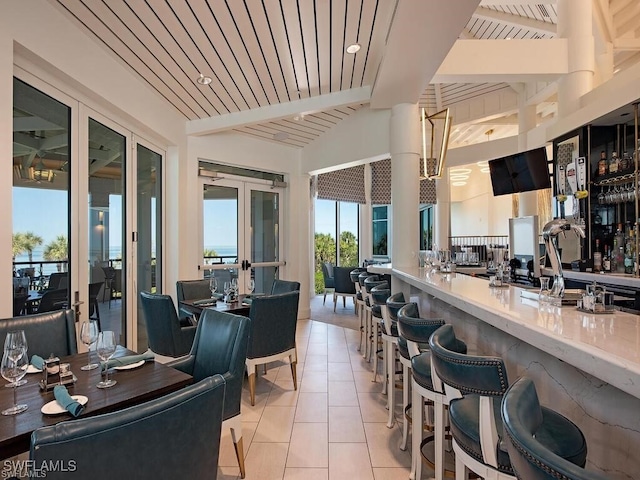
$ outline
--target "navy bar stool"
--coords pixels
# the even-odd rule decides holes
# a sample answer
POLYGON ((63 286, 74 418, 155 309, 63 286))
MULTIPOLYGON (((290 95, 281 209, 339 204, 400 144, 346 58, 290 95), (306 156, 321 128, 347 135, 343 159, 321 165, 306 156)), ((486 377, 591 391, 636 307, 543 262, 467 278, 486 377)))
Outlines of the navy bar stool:
POLYGON ((521 377, 506 392, 502 401, 501 413, 509 456, 513 469, 519 480, 554 480, 558 479, 577 480, 604 480, 608 478, 599 473, 588 471, 560 457, 553 452, 538 439, 538 431, 543 421, 544 407, 540 406, 534 383, 530 378, 521 377))
POLYGON ((370 309, 367 311, 366 304, 366 293, 364 283, 367 277, 375 275, 365 271, 358 276, 359 290, 360 295, 356 297, 357 301, 360 301, 359 317, 361 334, 360 339, 360 346, 359 351, 361 351, 363 358, 367 358, 366 344, 368 336, 368 332, 367 328, 368 322, 368 315, 370 315, 370 309))
MULTIPOLYGON (((396 364, 396 348, 399 338, 397 320, 398 322, 398 312, 406 303, 403 292, 399 292, 388 297, 386 301, 386 308, 382 310, 387 314, 380 323, 381 336, 383 341, 383 347, 387 347, 384 355, 385 361, 385 385, 382 392, 388 394, 387 405, 389 412, 387 427, 391 429, 395 420, 395 386, 396 364)), ((406 438, 403 433, 403 439, 400 449, 406 450, 406 438)), ((404 400, 404 388, 403 390, 403 402, 404 400)), ((403 387, 405 382, 403 378, 403 387)), ((406 427, 406 418, 404 424, 406 427)))
POLYGON ((356 314, 358 315, 360 326, 360 342, 358 347, 358 351, 361 350, 364 327, 363 318, 362 314, 364 309, 364 299, 363 299, 361 286, 359 280, 359 275, 366 272, 366 268, 357 268, 350 271, 350 276, 351 280, 354 284, 356 291, 355 303, 356 307, 356 314))
MULTIPOLYGON (((382 393, 386 395, 387 385, 386 379, 387 377, 387 345, 384 339, 384 324, 388 316, 388 312, 386 304, 387 299, 391 296, 391 292, 388 281, 384 282, 371 289, 373 324, 373 342, 377 349, 379 335, 382 340, 383 372, 383 386, 382 393)), ((374 352, 373 375, 373 382, 377 382, 378 356, 374 352)))
POLYGON ((381 310, 379 306, 375 306, 371 294, 371 290, 378 285, 387 284, 387 282, 377 275, 371 275, 365 279, 364 283, 365 293, 364 291, 365 303, 365 308, 368 314, 366 317, 365 329, 366 353, 366 359, 371 362, 371 355, 377 355, 377 338, 374 337, 374 327, 376 323, 373 320, 374 314, 379 320, 381 317, 381 310))
MULTIPOLYGON (((468 468, 485 479, 514 479, 514 473, 503 437, 503 426, 500 411, 501 401, 508 387, 507 373, 502 358, 493 356, 476 356, 460 354, 453 351, 457 341, 452 325, 444 325, 433 334, 429 342, 433 367, 436 375, 447 386, 446 390, 449 403, 449 417, 456 462, 456 480, 467 479, 468 468)), ((555 454, 576 465, 583 466, 586 460, 586 441, 577 426, 561 415, 549 409, 543 408, 542 420, 536 432, 536 439, 555 454)))

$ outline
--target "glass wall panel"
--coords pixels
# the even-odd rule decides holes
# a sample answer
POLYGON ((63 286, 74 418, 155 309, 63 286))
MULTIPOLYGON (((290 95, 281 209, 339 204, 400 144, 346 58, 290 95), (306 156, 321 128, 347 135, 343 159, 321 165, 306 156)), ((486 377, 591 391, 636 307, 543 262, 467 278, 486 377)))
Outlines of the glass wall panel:
POLYGON ((345 202, 338 202, 339 220, 339 266, 358 266, 359 262, 358 245, 358 213, 359 205, 355 203, 345 202))
MULTIPOLYGON (((251 189, 250 194, 250 243, 251 247, 250 256, 250 263, 255 264, 262 262, 274 262, 279 261, 279 194, 277 193, 251 189)), ((254 265, 251 270, 251 276, 255 281, 255 292, 268 292, 277 274, 277 269, 273 266, 264 266, 258 267, 254 265)))
POLYGON ((49 309, 46 302, 39 302, 47 288, 60 290, 66 302, 57 302, 53 308, 69 305, 68 282, 69 263, 70 147, 70 124, 71 108, 14 77, 13 88, 13 185, 12 198, 13 232, 12 253, 14 265, 14 315, 49 309))
POLYGON ((386 256, 389 255, 388 248, 388 206, 373 206, 373 255, 382 255, 386 256))

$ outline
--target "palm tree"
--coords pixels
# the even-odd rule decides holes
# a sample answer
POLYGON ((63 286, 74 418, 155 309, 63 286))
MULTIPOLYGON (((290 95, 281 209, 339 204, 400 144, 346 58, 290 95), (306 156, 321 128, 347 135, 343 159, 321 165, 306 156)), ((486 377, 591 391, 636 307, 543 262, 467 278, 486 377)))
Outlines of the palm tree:
POLYGON ((26 251, 24 244, 24 233, 19 232, 17 233, 13 233, 12 238, 12 253, 13 261, 15 261, 15 258, 26 251))
POLYGON ((52 260, 61 261, 57 265, 58 272, 62 271, 63 261, 66 262, 68 259, 68 243, 66 235, 58 235, 56 239, 52 241, 45 246, 43 256, 45 260, 52 261, 52 260))
POLYGON ((33 250, 38 246, 42 245, 43 241, 42 237, 37 235, 32 232, 25 232, 27 233, 20 234, 22 239, 22 244, 23 248, 27 253, 29 258, 29 262, 32 263, 33 261, 33 250))
POLYGON ((213 262, 211 261, 214 260, 210 257, 214 257, 218 256, 216 251, 213 249, 205 249, 203 253, 203 255, 205 259, 205 263, 213 262))

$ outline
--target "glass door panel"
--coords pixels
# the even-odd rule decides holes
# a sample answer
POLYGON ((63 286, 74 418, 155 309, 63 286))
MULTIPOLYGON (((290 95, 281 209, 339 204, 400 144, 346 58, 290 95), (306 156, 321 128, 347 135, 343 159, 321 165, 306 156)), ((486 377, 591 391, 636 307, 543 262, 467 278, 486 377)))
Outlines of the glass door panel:
MULTIPOLYGON (((136 146, 137 158, 136 168, 137 186, 136 190, 137 234, 136 257, 137 275, 136 292, 145 291, 153 293, 163 292, 162 285, 162 215, 162 187, 162 155, 140 144, 136 146)), ((148 340, 145 323, 140 301, 138 295, 137 328, 137 351, 144 351, 148 345, 148 340)))
POLYGON ((12 252, 14 269, 13 278, 14 315, 32 313, 46 307, 39 305, 40 298, 49 289, 66 289, 67 305, 70 305, 69 288, 69 261, 70 172, 71 108, 14 77, 13 88, 13 188, 12 195, 13 233, 12 252))
POLYGON ((281 264, 280 260, 281 256, 279 238, 279 231, 281 222, 280 215, 280 194, 271 190, 258 190, 253 185, 248 191, 249 199, 248 203, 249 211, 247 216, 250 222, 249 229, 250 235, 249 250, 246 255, 252 267, 246 273, 241 288, 243 292, 251 277, 255 280, 255 292, 269 292, 274 279, 278 278, 278 268, 281 264))
POLYGON ((223 293, 224 282, 231 282, 233 278, 237 278, 238 272, 238 253, 242 240, 239 228, 239 215, 242 198, 239 194, 242 185, 236 185, 232 182, 216 182, 216 184, 205 183, 203 187, 203 269, 205 278, 213 276, 218 279, 218 293, 223 293))
POLYGON ((126 136, 89 117, 88 122, 88 191, 89 219, 88 246, 90 271, 89 276, 89 285, 102 282, 102 287, 93 298, 89 297, 91 317, 99 318, 102 330, 113 330, 121 345, 126 345, 126 298, 125 294, 126 264, 122 259, 126 257, 126 245, 124 232, 126 231, 124 212, 126 207, 125 194, 126 136))

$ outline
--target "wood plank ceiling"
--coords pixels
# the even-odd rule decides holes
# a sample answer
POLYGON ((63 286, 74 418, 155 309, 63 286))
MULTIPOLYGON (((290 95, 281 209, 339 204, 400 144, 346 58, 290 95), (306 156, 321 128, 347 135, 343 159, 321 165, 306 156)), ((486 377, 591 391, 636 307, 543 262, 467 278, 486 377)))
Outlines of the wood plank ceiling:
MULTIPOLYGON (((372 85, 382 57, 395 3, 389 0, 48 0, 83 28, 176 109, 187 120, 202 119, 372 85), (354 43, 361 44, 361 50, 354 55, 345 54, 346 47, 354 43), (211 83, 203 86, 196 81, 202 75, 210 77, 211 83)), ((517 39, 554 38, 558 11, 552 2, 526 4, 519 0, 516 5, 482 3, 459 38, 478 39, 517 39)), ((296 147, 304 147, 362 106, 357 104, 294 118, 261 123, 238 128, 237 132, 296 147)), ((503 83, 429 85, 418 102, 432 111, 512 87, 503 83)), ((636 0, 602 0, 609 3, 614 31, 619 35, 640 37, 640 18, 636 0)), ((517 134, 517 118, 507 117, 492 125, 465 126, 465 137, 457 143, 464 144, 484 141, 486 132, 492 130, 491 139, 517 134)), ((638 51, 616 52, 616 65, 624 66, 638 61, 638 51)), ((551 116, 556 112, 552 102, 541 107, 540 115, 551 116)))

